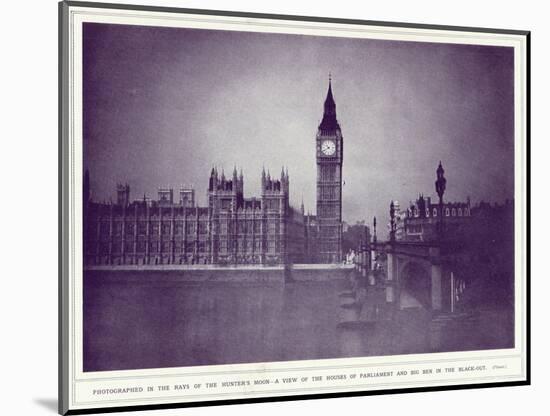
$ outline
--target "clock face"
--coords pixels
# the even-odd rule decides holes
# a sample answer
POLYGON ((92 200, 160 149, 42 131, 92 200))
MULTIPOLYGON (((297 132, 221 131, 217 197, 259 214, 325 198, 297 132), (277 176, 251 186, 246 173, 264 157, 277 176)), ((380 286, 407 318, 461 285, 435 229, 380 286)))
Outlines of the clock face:
POLYGON ((321 150, 323 154, 329 156, 334 155, 336 148, 335 142, 331 140, 326 140, 321 143, 321 150))

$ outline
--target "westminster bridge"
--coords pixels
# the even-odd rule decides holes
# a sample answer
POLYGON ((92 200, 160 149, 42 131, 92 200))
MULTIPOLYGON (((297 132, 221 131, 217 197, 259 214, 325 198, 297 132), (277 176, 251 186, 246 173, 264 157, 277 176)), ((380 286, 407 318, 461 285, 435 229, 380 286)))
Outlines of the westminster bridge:
POLYGON ((363 250, 357 262, 357 269, 360 275, 366 279, 367 285, 381 287, 385 290, 386 303, 393 304, 398 309, 404 309, 411 301, 428 310, 443 312, 454 312, 460 300, 460 296, 465 287, 464 271, 468 270, 469 256, 465 249, 465 244, 454 241, 390 241, 378 243, 363 250), (377 263, 375 259, 380 257, 384 258, 382 270, 376 270, 377 263))

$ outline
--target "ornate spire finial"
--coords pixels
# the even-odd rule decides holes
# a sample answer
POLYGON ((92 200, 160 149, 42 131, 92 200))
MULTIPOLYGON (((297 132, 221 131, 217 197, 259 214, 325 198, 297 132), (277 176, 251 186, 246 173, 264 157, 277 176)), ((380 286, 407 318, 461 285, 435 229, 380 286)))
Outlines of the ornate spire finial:
POLYGON ((327 93, 326 98, 324 104, 324 111, 322 120, 319 127, 322 130, 327 130, 331 131, 333 130, 340 129, 336 117, 336 106, 333 95, 331 83, 332 79, 331 73, 329 73, 329 84, 327 93))

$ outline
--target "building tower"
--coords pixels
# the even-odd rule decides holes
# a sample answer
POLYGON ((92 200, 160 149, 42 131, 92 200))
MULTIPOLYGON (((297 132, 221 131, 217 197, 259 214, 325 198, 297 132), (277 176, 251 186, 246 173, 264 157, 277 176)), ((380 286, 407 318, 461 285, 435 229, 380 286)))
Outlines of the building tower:
POLYGON ((263 238, 265 239, 262 260, 262 264, 277 264, 284 263, 286 259, 287 248, 286 233, 287 214, 289 210, 289 173, 282 168, 280 179, 276 179, 275 176, 271 177, 270 173, 265 174, 265 170, 262 171, 261 184, 262 182, 261 200, 262 214, 264 226, 263 238))
POLYGON ((331 88, 331 79, 329 75, 329 84, 327 96, 324 103, 324 113, 316 137, 317 188, 318 248, 317 261, 323 263, 334 263, 342 261, 342 176, 343 154, 343 139, 342 132, 336 117, 336 107, 331 88))
POLYGON ((130 201, 130 186, 127 184, 117 184, 117 204, 123 207, 127 207, 129 205, 130 201))

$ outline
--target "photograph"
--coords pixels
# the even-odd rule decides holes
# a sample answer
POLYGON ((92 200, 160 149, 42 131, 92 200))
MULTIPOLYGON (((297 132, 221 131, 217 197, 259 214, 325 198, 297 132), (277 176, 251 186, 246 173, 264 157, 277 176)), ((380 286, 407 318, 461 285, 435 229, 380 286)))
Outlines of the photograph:
POLYGON ((84 371, 96 371, 280 361, 503 348, 514 347, 514 138, 513 49, 500 47, 398 42, 85 23, 83 35, 84 371))

